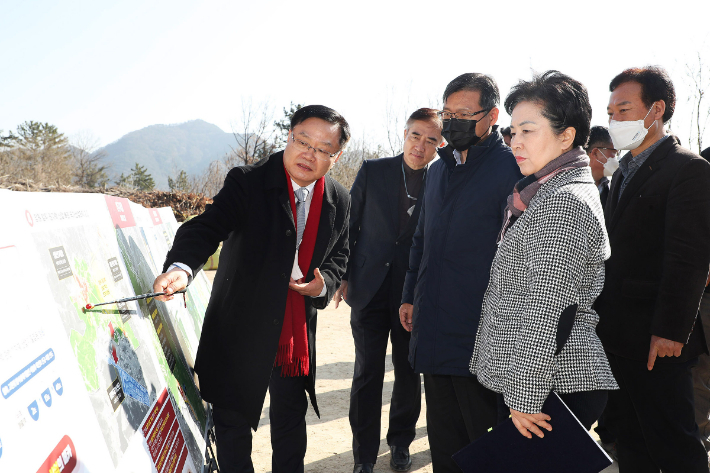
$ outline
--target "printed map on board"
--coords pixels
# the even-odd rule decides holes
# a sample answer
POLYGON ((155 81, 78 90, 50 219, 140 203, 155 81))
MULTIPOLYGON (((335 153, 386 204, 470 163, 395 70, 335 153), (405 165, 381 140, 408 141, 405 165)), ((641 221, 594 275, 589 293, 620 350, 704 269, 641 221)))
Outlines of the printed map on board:
MULTIPOLYGON (((0 288, 3 292, 2 328, 0 334, 0 471, 35 471, 44 459, 46 466, 59 468, 74 465, 73 473, 84 473, 90 471, 112 471, 111 460, 103 442, 100 429, 97 423, 81 377, 62 325, 54 309, 49 289, 45 281, 36 277, 41 268, 37 259, 31 257, 32 248, 25 233, 21 235, 7 229, 0 238, 0 265, 13 271, 0 271, 0 288), (82 459, 81 464, 75 464, 78 454, 82 459), (35 281, 30 288, 26 281, 35 281)), ((2 222, 8 223, 8 218, 2 218, 2 222)))
MULTIPOLYGON (((185 419, 178 415, 178 421, 190 420, 186 424, 194 434, 185 439, 192 458, 202 458, 200 451, 204 450, 203 435, 206 424, 206 412, 200 395, 194 383, 194 379, 181 345, 167 305, 154 299, 147 299, 139 303, 140 308, 146 319, 152 323, 158 344, 157 350, 164 355, 166 362, 162 367, 166 372, 170 393, 174 399, 182 401, 182 405, 187 407, 185 419)), ((159 270, 155 264, 155 259, 150 250, 145 232, 142 227, 136 225, 136 217, 131 210, 131 204, 128 200, 106 196, 106 201, 116 227, 115 232, 130 280, 136 292, 152 292, 152 285, 159 270)), ((138 211, 148 212, 145 208, 139 207, 138 211)), ((177 298, 173 303, 182 302, 182 298, 177 298)), ((163 253, 159 258, 165 258, 163 253)))
POLYGON ((113 462, 117 466, 132 437, 147 413, 149 406, 166 383, 166 378, 159 366, 150 333, 146 330, 135 302, 120 306, 110 305, 86 311, 84 305, 133 295, 133 289, 125 274, 117 244, 109 226, 102 228, 95 222, 102 213, 99 200, 87 206, 84 200, 59 199, 55 196, 52 201, 59 204, 64 212, 75 212, 67 218, 59 218, 59 211, 52 211, 52 204, 37 198, 36 206, 28 203, 29 210, 33 217, 32 240, 43 267, 48 284, 83 378, 84 384, 113 462))

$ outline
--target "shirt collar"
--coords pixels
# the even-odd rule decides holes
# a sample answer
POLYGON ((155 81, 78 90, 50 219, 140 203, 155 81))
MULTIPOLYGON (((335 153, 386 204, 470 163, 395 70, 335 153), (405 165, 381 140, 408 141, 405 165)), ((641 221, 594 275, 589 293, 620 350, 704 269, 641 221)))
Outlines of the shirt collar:
POLYGON ((457 165, 459 165, 463 164, 462 161, 462 153, 459 151, 454 149, 453 151, 453 155, 457 165))
MULTIPOLYGON (((315 181, 310 184, 306 186, 305 185, 305 189, 308 191, 308 195, 311 195, 314 188, 315 184, 318 181, 315 181)), ((298 189, 302 187, 303 186, 298 185, 291 177, 291 181, 294 192, 298 189)))
POLYGON ((670 135, 665 135, 636 156, 632 156, 630 151, 625 154, 619 161, 619 165, 625 177, 631 167, 636 168, 641 167, 645 161, 670 135))

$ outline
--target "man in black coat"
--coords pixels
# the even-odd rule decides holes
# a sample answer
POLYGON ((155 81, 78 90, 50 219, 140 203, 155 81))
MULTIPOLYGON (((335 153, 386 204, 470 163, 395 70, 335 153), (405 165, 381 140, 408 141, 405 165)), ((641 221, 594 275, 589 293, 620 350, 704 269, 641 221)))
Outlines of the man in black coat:
POLYGON ((350 243, 351 256, 341 288, 335 293, 336 308, 342 297, 351 307, 351 324, 355 345, 356 355, 350 402, 350 422, 353 434, 354 473, 372 473, 377 457, 380 441, 382 398, 387 340, 391 337, 394 378, 387 441, 391 451, 390 467, 396 471, 407 471, 412 467, 408 449, 415 436, 415 430, 421 407, 421 380, 408 363, 410 333, 401 326, 398 313, 413 234, 418 220, 428 164, 436 157, 437 147, 442 143, 441 122, 436 110, 424 108, 416 111, 408 119, 404 133, 404 150, 400 156, 364 161, 351 190, 350 243))
POLYGON ((349 126, 343 117, 326 106, 307 106, 293 114, 286 149, 254 165, 234 168, 228 173, 224 186, 204 213, 181 226, 165 262, 164 271, 155 281, 153 290, 173 292, 182 288, 216 250, 220 241, 225 241, 204 323, 195 366, 203 398, 213 404, 219 464, 222 472, 254 472, 251 457, 251 430, 257 428, 267 388, 270 393, 270 420, 273 473, 303 472, 306 443, 307 391, 315 412, 319 413, 315 395, 316 347, 315 342, 317 309, 324 309, 335 292, 345 271, 348 257, 348 228, 350 200, 346 190, 326 174, 339 158, 350 135, 349 126))
POLYGON ((610 119, 609 131, 616 149, 631 150, 621 158, 619 169, 614 173, 605 213, 612 254, 606 265, 605 287, 595 304, 600 320, 597 329, 620 390, 610 391, 605 417, 607 427, 615 437, 620 472, 708 472, 708 457, 700 440, 695 420, 691 370, 699 355, 707 351, 701 322, 697 320, 698 308, 706 284, 710 259, 710 165, 697 155, 681 147, 677 137, 665 134, 664 125, 672 116, 675 104, 674 87, 666 71, 658 67, 625 70, 611 81, 608 111, 610 119))
POLYGON ((488 284, 491 265, 497 248, 496 241, 502 225, 507 198, 522 175, 510 148, 506 146, 497 128, 499 93, 495 79, 484 74, 468 73, 453 79, 444 92, 443 135, 449 145, 439 150, 440 159, 430 166, 422 207, 410 254, 410 262, 404 285, 400 315, 403 326, 412 333, 409 358, 415 372, 423 373, 427 407, 427 428, 435 472, 461 472, 450 456, 497 424, 497 395, 483 387, 469 371, 480 316, 483 297, 488 284))

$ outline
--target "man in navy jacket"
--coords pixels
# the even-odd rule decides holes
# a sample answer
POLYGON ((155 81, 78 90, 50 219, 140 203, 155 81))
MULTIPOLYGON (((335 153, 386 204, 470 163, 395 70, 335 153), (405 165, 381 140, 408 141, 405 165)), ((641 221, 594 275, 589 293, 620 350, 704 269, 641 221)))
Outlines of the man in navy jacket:
POLYGON ((467 367, 473 351, 483 297, 488 283, 490 267, 497 248, 496 241, 503 222, 503 210, 516 182, 522 177, 511 150, 505 144, 496 124, 500 98, 496 80, 484 74, 468 73, 455 78, 444 91, 443 134, 449 145, 439 151, 440 160, 431 165, 417 228, 410 253, 410 265, 405 282, 400 310, 401 323, 411 334, 409 358, 415 372, 423 373, 427 406, 427 428, 435 472, 460 471, 450 456, 497 424, 497 395, 481 386, 467 367))

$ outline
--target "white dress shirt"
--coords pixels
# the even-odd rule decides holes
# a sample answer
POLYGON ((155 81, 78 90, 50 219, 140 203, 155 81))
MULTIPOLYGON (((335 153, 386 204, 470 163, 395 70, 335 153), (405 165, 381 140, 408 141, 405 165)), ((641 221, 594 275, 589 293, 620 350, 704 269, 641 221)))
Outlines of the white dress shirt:
MULTIPOLYGON (((315 186, 315 181, 305 187, 308 192, 305 203, 305 218, 307 223, 311 202, 312 202, 313 190, 315 186)), ((301 270, 298 265, 298 246, 296 250, 291 276, 293 279, 297 280, 304 277, 301 270)), ((175 268, 182 269, 188 273, 188 284, 192 283, 193 275, 192 277, 193 271, 188 265, 177 262, 171 265, 168 269, 168 272, 175 268)), ((292 178, 291 181, 294 193, 301 188, 292 178)), ((324 285, 321 292, 317 297, 323 297, 326 295, 327 289, 325 285, 324 285)))

